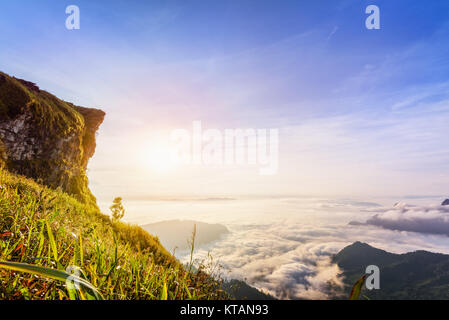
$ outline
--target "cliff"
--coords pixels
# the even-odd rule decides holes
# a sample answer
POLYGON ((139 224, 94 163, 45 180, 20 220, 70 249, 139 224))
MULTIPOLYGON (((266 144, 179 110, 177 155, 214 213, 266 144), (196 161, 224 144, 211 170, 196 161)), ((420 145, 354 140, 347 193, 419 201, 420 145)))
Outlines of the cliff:
POLYGON ((47 92, 42 90, 34 83, 8 76, 7 74, 0 72, 0 166, 4 166, 7 170, 33 179, 54 189, 58 188, 84 202, 95 203, 95 198, 89 190, 86 169, 88 161, 94 154, 96 145, 95 134, 104 119, 105 114, 102 110, 79 107, 64 101, 47 92))

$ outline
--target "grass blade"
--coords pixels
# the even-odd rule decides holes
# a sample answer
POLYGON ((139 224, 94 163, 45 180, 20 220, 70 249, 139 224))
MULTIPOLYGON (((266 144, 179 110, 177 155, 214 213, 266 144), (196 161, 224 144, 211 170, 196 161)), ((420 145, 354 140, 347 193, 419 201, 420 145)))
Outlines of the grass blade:
POLYGON ((52 232, 49 224, 48 221, 46 221, 47 231, 49 239, 50 245, 52 249, 55 261, 58 262, 58 255, 56 243, 52 232))
POLYGON ((365 282, 366 276, 367 275, 363 275, 354 285, 351 292, 349 299, 350 300, 359 300, 360 295, 362 288, 365 282))
POLYGON ((167 300, 168 298, 167 286, 165 280, 164 282, 161 294, 160 300, 167 300))
POLYGON ((101 293, 91 284, 87 281, 81 278, 63 271, 48 268, 39 266, 22 263, 8 262, 0 262, 0 268, 3 268, 15 271, 28 273, 35 274, 45 277, 65 282, 69 279, 69 281, 72 280, 78 284, 85 289, 92 292, 95 296, 97 300, 103 300, 101 293))

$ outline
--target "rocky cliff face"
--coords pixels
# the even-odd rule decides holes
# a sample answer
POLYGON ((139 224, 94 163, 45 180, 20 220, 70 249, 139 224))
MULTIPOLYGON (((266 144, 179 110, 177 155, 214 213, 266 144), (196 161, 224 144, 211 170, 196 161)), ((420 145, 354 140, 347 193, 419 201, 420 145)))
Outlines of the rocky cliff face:
POLYGON ((102 110, 79 107, 59 99, 49 93, 39 89, 34 83, 11 77, 0 72, 0 164, 10 171, 32 178, 52 188, 60 188, 64 191, 75 196, 82 201, 95 203, 95 199, 88 188, 88 181, 85 173, 88 161, 95 151, 95 134, 104 119, 105 114, 102 110))

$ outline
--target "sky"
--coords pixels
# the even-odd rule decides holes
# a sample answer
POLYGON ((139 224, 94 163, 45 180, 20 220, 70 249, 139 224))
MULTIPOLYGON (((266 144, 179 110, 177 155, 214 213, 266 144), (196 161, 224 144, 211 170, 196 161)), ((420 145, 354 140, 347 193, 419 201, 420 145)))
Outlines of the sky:
POLYGON ((82 106, 100 108, 108 114, 97 136, 97 151, 89 165, 88 175, 93 193, 100 199, 189 195, 237 196, 242 195, 327 195, 362 196, 449 195, 449 152, 447 145, 449 124, 449 2, 444 0, 425 1, 341 0, 323 1, 223 1, 85 1, 17 0, 0 2, 0 70, 14 76, 35 82, 42 88, 65 100, 82 106), (240 128, 277 129, 279 133, 279 166, 275 175, 261 175, 255 165, 168 165, 165 155, 170 146, 170 133, 178 128, 192 132, 193 121, 200 121, 204 128, 220 130, 240 128), (373 3, 380 8, 380 30, 367 30, 365 8, 373 3), (77 5, 80 10, 80 30, 68 30, 65 26, 67 5, 77 5))

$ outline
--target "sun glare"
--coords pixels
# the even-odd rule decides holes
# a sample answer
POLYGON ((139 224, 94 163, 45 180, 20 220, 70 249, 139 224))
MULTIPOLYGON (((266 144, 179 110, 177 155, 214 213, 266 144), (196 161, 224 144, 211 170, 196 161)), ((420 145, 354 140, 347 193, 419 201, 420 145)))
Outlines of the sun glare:
POLYGON ((173 151, 171 148, 163 146, 153 146, 143 151, 143 158, 144 166, 148 168, 152 171, 159 173, 164 173, 169 172, 175 169, 176 165, 175 161, 173 159, 173 151))
POLYGON ((159 139, 152 139, 149 141, 147 140, 141 147, 137 159, 139 159, 140 165, 147 170, 149 170, 154 173, 167 173, 173 171, 177 165, 174 159, 174 149, 170 145, 170 143, 163 141, 159 139))

